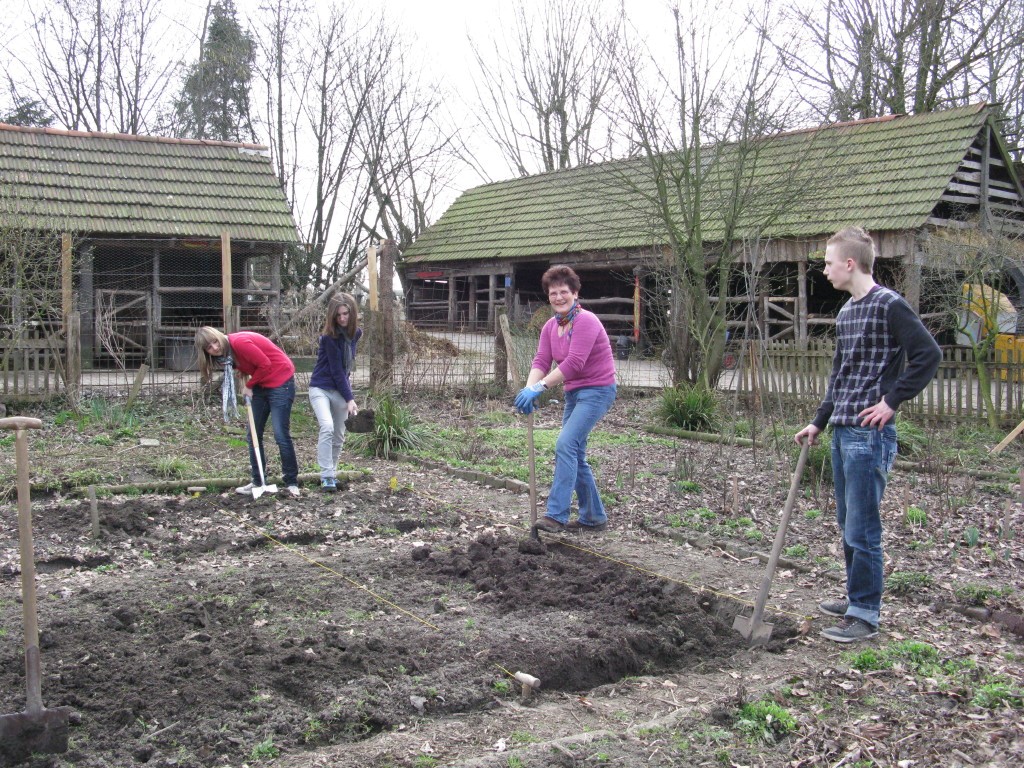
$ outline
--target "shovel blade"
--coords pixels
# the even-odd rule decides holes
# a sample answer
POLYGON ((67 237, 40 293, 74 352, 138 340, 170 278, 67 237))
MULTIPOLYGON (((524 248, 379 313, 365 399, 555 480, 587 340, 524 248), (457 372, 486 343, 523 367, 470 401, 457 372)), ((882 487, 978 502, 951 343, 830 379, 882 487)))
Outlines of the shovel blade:
POLYGON ((71 709, 67 707, 58 707, 34 712, 25 712, 0 716, 0 767, 13 766, 29 759, 33 753, 54 754, 66 752, 68 744, 68 728, 71 709))
POLYGON ((252 495, 253 499, 257 499, 266 493, 275 494, 279 490, 275 484, 259 486, 254 486, 252 490, 252 495))
POLYGON ((752 618, 739 615, 734 619, 733 629, 740 633, 748 642, 751 647, 762 645, 768 642, 771 637, 773 625, 769 623, 761 621, 755 624, 752 618))

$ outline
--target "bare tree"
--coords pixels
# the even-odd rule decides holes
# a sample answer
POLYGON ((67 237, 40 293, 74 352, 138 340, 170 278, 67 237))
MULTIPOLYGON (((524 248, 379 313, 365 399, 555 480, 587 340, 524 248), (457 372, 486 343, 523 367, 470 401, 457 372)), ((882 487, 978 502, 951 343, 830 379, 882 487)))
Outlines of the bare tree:
POLYGON ((18 83, 8 70, 11 92, 19 94, 21 100, 35 103, 64 127, 75 130, 111 130, 124 133, 140 133, 155 126, 157 112, 162 109, 176 59, 166 54, 176 46, 156 44, 158 28, 167 44, 168 35, 159 0, 58 0, 30 5, 33 31, 30 60, 23 63, 18 83))
POLYGON ((601 118, 613 85, 612 64, 622 25, 621 16, 602 19, 594 1, 546 0, 542 17, 534 19, 523 6, 517 6, 510 39, 498 39, 473 48, 480 74, 476 84, 483 128, 518 175, 562 169, 592 162, 608 150, 609 133, 601 118))
POLYGON ((387 70, 378 88, 371 94, 360 132, 360 148, 366 163, 372 203, 366 222, 367 233, 374 240, 393 240, 401 251, 413 242, 428 226, 428 214, 437 195, 450 181, 460 146, 456 128, 444 122, 447 115, 444 96, 434 84, 426 83, 415 67, 408 64, 402 45, 397 41, 387 49, 378 51, 390 59, 387 70))
POLYGON ((823 5, 792 11, 792 26, 781 25, 768 33, 783 50, 796 38, 806 41, 802 51, 787 50, 783 55, 808 108, 822 120, 853 120, 893 113, 921 113, 982 99, 993 89, 982 82, 993 73, 1003 73, 991 63, 1002 60, 1024 42, 1024 28, 1009 21, 1019 16, 1019 0, 828 0, 823 5), (987 72, 981 79, 975 75, 978 71, 987 72))
POLYGON ((790 138, 788 152, 771 158, 775 172, 767 176, 762 171, 770 144, 759 139, 786 128, 791 118, 780 94, 783 74, 780 59, 772 56, 763 35, 745 32, 766 25, 767 7, 753 23, 737 25, 739 36, 725 45, 706 20, 715 16, 706 9, 695 9, 687 20, 678 6, 673 10, 676 32, 676 58, 673 69, 663 68, 657 59, 635 44, 623 46, 616 71, 625 108, 619 123, 627 128, 638 160, 627 165, 615 183, 629 187, 636 213, 646 217, 654 242, 666 245, 650 262, 661 295, 668 296, 666 328, 673 381, 713 386, 721 369, 725 340, 727 300, 736 268, 744 262, 750 267, 748 282, 756 280, 763 234, 781 214, 813 197, 812 134, 790 138), (748 52, 744 60, 734 54, 739 50, 748 52))

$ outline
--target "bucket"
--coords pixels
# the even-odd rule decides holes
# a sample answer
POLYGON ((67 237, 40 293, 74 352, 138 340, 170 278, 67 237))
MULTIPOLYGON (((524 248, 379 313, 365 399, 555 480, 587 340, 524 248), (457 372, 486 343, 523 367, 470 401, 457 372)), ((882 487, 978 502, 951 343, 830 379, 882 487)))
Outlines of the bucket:
POLYGON ((164 338, 165 358, 165 368, 174 371, 187 371, 196 370, 198 362, 193 339, 184 338, 164 338))

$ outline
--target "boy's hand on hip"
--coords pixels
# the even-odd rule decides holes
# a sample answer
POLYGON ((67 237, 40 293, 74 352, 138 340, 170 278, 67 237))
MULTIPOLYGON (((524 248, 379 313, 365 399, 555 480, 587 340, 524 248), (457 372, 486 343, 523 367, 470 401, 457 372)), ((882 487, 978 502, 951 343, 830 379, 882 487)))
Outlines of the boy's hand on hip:
POLYGON ((890 407, 883 399, 877 404, 865 409, 859 413, 859 417, 862 418, 861 427, 874 427, 880 430, 891 421, 895 414, 895 410, 890 407))

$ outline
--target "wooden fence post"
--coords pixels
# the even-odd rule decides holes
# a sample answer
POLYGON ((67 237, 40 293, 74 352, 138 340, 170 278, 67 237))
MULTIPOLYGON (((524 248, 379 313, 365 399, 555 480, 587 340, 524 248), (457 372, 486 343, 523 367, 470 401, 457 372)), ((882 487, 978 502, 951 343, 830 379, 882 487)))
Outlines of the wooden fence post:
MULTIPOLYGON (((373 344, 370 361, 370 387, 377 390, 388 388, 393 384, 395 361, 394 337, 395 331, 394 266, 397 254, 397 244, 392 240, 385 240, 381 249, 377 263, 377 281, 370 280, 371 298, 371 317, 373 321, 373 344), (373 311, 372 305, 374 297, 379 298, 377 310, 373 311)), ((372 256, 367 259, 371 265, 375 260, 372 256)), ((371 247, 371 254, 376 250, 371 247)))
POLYGON ((222 289, 223 321, 225 333, 232 333, 237 330, 233 306, 233 287, 231 241, 231 236, 229 230, 224 230, 221 234, 222 289))

